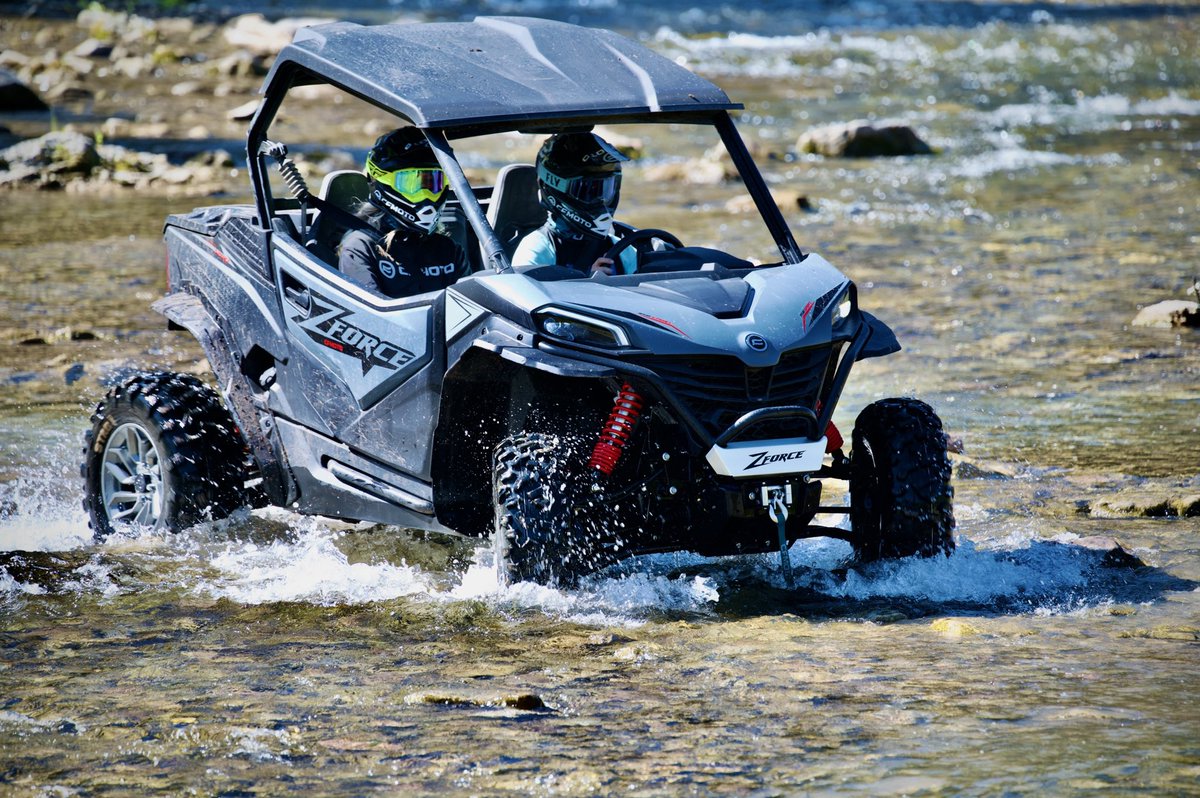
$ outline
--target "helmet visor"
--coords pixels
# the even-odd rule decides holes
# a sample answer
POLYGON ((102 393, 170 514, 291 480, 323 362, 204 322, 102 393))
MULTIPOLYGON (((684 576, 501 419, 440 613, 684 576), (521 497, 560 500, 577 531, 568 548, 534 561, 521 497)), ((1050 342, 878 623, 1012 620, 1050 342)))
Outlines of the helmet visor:
POLYGON ((554 174, 544 167, 539 166, 539 177, 551 188, 570 198, 583 203, 601 202, 606 206, 611 206, 619 195, 621 176, 619 172, 602 175, 586 175, 569 178, 563 178, 554 174))
POLYGON ((395 171, 391 174, 393 187, 407 199, 414 202, 426 199, 439 200, 445 191, 447 183, 444 171, 440 168, 410 168, 395 171))
POLYGON ((436 167, 401 169, 389 172, 381 170, 368 170, 371 178, 393 188, 407 200, 414 203, 424 200, 438 201, 442 198, 447 186, 446 176, 443 169, 436 167))
POLYGON ((618 195, 621 179, 620 174, 598 177, 583 176, 571 179, 567 194, 572 197, 584 202, 602 201, 606 206, 611 204, 618 195))

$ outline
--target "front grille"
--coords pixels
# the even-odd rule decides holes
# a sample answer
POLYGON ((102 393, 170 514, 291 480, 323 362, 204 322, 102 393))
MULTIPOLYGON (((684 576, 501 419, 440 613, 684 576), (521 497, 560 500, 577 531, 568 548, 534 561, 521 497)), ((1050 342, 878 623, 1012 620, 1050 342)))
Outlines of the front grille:
MULTIPOLYGON (((655 356, 636 359, 636 364, 656 373, 681 403, 685 405, 710 435, 717 437, 745 413, 761 408, 790 405, 806 407, 815 411, 830 361, 831 349, 827 346, 785 352, 776 366, 765 368, 747 367, 739 358, 731 356, 655 356)), ((804 420, 762 421, 740 437, 759 439, 808 435, 810 430, 804 420)))

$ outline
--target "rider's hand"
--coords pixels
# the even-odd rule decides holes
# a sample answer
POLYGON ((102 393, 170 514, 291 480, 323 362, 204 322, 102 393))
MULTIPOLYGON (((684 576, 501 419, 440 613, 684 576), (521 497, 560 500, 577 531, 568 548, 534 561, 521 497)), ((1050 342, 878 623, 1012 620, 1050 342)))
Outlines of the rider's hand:
POLYGON ((610 258, 600 257, 595 261, 590 268, 590 272, 593 276, 598 273, 611 276, 613 272, 614 261, 610 258))

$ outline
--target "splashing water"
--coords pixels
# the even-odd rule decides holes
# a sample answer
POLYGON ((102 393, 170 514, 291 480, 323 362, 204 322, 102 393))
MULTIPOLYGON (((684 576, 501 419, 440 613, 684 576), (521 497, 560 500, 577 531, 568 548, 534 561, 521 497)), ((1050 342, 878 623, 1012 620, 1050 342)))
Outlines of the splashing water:
MULTIPOLYGON (((762 589, 783 591, 778 555, 712 559, 686 553, 637 557, 585 579, 573 590, 527 583, 501 585, 488 543, 476 546, 464 568, 444 572, 398 557, 382 542, 407 537, 405 530, 363 530, 272 510, 196 527, 176 536, 144 530, 125 530, 99 546, 90 543, 82 515, 42 492, 35 518, 17 515, 0 521, 0 540, 8 552, 72 553, 69 575, 51 588, 0 569, 0 594, 9 599, 72 591, 114 596, 126 589, 111 576, 114 562, 136 563, 140 568, 168 573, 167 585, 201 598, 230 600, 246 605, 297 601, 320 606, 349 606, 409 597, 436 602, 479 600, 498 609, 534 610, 578 624, 636 625, 662 615, 712 614, 727 595, 762 589), (364 550, 351 557, 346 551, 368 536, 364 550), (265 523, 274 527, 264 535, 254 529, 265 523)), ((950 557, 914 558, 847 569, 853 554, 847 543, 830 539, 801 540, 790 548, 798 592, 857 603, 877 599, 896 599, 933 604, 1049 612, 1113 600, 1097 570, 1098 561, 1064 544, 1071 538, 1047 541, 1018 533, 985 548, 960 536, 957 549, 950 557)), ((39 488, 25 483, 22 492, 36 495, 39 488)))

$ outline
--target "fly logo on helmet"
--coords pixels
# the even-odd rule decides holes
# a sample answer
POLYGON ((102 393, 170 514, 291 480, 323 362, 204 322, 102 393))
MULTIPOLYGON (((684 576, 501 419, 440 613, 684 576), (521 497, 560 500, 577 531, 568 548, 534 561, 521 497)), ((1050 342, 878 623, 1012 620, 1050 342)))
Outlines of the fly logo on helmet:
POLYGON ((576 233, 594 237, 604 237, 611 234, 613 216, 619 203, 621 163, 629 159, 593 132, 555 134, 544 143, 537 156, 537 175, 541 202, 554 218, 563 220, 576 233))

